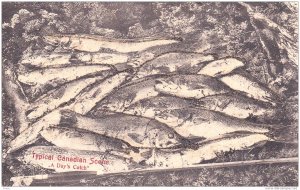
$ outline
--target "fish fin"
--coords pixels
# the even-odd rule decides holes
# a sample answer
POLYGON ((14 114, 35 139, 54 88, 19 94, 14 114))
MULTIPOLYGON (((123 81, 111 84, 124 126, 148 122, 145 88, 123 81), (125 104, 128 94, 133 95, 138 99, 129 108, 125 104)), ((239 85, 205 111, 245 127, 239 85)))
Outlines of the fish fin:
POLYGON ((76 131, 77 132, 73 131, 75 132, 68 132, 68 137, 71 138, 78 138, 79 136, 79 138, 83 137, 83 135, 79 133, 76 131))
POLYGON ((139 143, 143 143, 141 142, 145 139, 141 137, 142 136, 136 133, 128 133, 128 136, 136 142, 139 143))
MULTIPOLYGON (((265 134, 265 135, 269 137, 274 141, 281 142, 287 142, 285 143, 297 141, 298 137, 298 128, 291 126, 277 126, 277 128, 273 128, 269 130, 271 131, 265 134)), ((273 124, 272 126, 274 127, 273 124)))

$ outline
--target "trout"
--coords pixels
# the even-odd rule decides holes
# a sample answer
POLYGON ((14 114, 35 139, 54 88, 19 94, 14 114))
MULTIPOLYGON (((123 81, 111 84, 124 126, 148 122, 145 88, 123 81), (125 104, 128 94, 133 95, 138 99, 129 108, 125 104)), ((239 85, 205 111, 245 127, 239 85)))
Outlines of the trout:
POLYGON ((214 57, 210 55, 204 55, 196 53, 168 53, 160 56, 144 64, 139 70, 133 80, 146 77, 146 76, 155 75, 167 74, 176 72, 177 73, 192 73, 196 74, 203 65, 206 62, 214 60, 214 57))
POLYGON ((208 76, 216 77, 228 74, 229 73, 236 69, 244 66, 244 63, 234 58, 224 58, 226 59, 222 59, 214 61, 209 63, 201 69, 200 70, 198 73, 199 74, 210 75, 208 76))
POLYGON ((97 171, 98 174, 115 173, 122 172, 126 172, 130 170, 139 168, 139 165, 125 158, 107 153, 102 152, 90 151, 86 151, 70 149, 64 149, 59 147, 53 146, 33 146, 23 151, 17 156, 17 160, 18 160, 26 164, 30 164, 34 166, 39 166, 43 168, 55 170, 55 172, 80 171, 97 171), (58 166, 66 165, 67 163, 70 167, 58 167, 58 166))
POLYGON ((160 113, 156 115, 155 119, 161 122, 166 124, 174 129, 180 135, 187 138, 200 137, 208 139, 219 137, 225 134, 240 131, 244 131, 256 133, 268 133, 270 125, 256 124, 240 119, 236 118, 220 113, 209 110, 200 109, 194 108, 183 108, 181 109, 165 110, 160 113))
POLYGON ((52 90, 42 96, 33 103, 32 103, 27 111, 27 118, 31 120, 37 119, 38 118, 42 116, 46 113, 51 111, 57 108, 61 105, 69 102, 72 100, 89 86, 99 81, 103 80, 104 76, 95 76, 97 77, 89 78, 85 78, 73 81, 62 86, 57 89, 52 90))
POLYGON ((261 120, 268 118, 272 118, 276 113, 276 109, 271 105, 265 102, 260 101, 243 95, 244 94, 232 93, 230 94, 221 94, 202 98, 201 100, 198 100, 198 107, 215 111, 221 112, 228 115, 239 118, 243 119, 251 117, 254 117, 261 120))
POLYGON ((133 39, 111 39, 93 35, 54 35, 50 36, 45 36, 44 39, 45 42, 54 45, 59 45, 67 49, 71 49, 88 52, 98 52, 104 49, 110 49, 118 52, 125 53, 143 51, 149 48, 153 47, 157 47, 161 46, 175 43, 179 43, 181 41, 174 39, 143 39, 139 40, 133 39))
POLYGON ((175 96, 183 98, 187 98, 200 99, 207 96, 210 96, 218 94, 228 93, 228 92, 232 91, 230 88, 217 79, 209 76, 203 75, 175 75, 167 78, 159 79, 156 80, 156 82, 155 89, 161 93, 175 96))
POLYGON ((154 151, 153 155, 146 161, 147 164, 158 168, 179 168, 198 164, 203 161, 212 159, 217 157, 217 153, 227 152, 231 150, 244 150, 270 140, 272 140, 266 136, 262 134, 249 134, 247 135, 235 136, 231 136, 218 139, 204 143, 196 150, 189 149, 177 150, 158 150, 154 151))
POLYGON ((128 143, 133 146, 137 147, 146 148, 168 148, 176 146, 180 144, 185 143, 186 140, 175 132, 172 128, 155 120, 141 117, 134 116, 123 114, 117 114, 111 115, 96 119, 80 115, 75 113, 71 111, 65 111, 62 113, 63 117, 61 121, 62 126, 74 127, 91 131, 98 134, 105 135, 118 139, 120 139, 128 143))

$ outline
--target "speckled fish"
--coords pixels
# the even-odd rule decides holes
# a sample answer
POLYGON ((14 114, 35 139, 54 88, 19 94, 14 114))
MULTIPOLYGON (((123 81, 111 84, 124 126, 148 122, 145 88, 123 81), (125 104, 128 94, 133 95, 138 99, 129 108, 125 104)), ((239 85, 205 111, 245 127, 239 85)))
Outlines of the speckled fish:
POLYGON ((75 102, 71 105, 67 107, 72 110, 73 110, 78 113, 83 114, 84 114, 88 113, 91 109, 95 107, 98 102, 99 102, 113 91, 123 83, 124 83, 130 74, 131 73, 125 72, 121 72, 111 77, 106 79, 99 84, 95 85, 94 87, 87 91, 81 94, 77 97, 76 96, 75 102))
POLYGON ((137 169, 141 166, 132 161, 122 157, 106 153, 93 151, 86 151, 70 149, 64 149, 59 147, 53 146, 33 146, 21 152, 16 158, 25 164, 29 164, 35 166, 39 166, 43 168, 54 170, 57 172, 78 171, 97 171, 97 174, 116 173, 121 172, 125 172, 133 169, 137 169), (73 161, 67 161, 71 159, 73 161))
POLYGON ((243 95, 243 94, 232 93, 230 94, 222 94, 211 96, 205 97, 200 100, 198 100, 198 105, 200 108, 207 109, 224 113, 231 116, 244 119, 244 118, 253 117, 263 119, 270 118, 276 114, 276 109, 272 106, 269 104, 255 99, 249 98, 243 95))
POLYGON ((171 39, 140 39, 142 40, 134 39, 111 39, 93 35, 54 35, 50 36, 44 36, 44 42, 54 45, 60 45, 65 48, 70 49, 89 52, 97 52, 104 48, 113 50, 118 52, 125 53, 141 51, 145 50, 149 48, 159 46, 171 44, 180 42, 179 40, 171 39))
POLYGON ((63 148, 79 150, 96 151, 105 152, 117 155, 129 156, 130 152, 135 152, 139 150, 133 148, 129 144, 124 141, 117 139, 98 134, 92 133, 84 130, 80 130, 75 128, 55 127, 50 127, 43 129, 40 134, 43 138, 49 142, 59 147, 63 148))
POLYGON ((164 96, 160 95, 160 96, 153 97, 146 99, 141 100, 131 105, 123 111, 127 114, 141 116, 154 119, 156 115, 161 113, 163 110, 170 109, 177 109, 193 107, 199 106, 198 105, 197 101, 180 98, 173 96, 164 96))
POLYGON ((231 150, 244 150, 254 146, 257 144, 265 142, 271 140, 271 139, 266 136, 262 134, 247 134, 249 135, 235 136, 231 136, 222 138, 207 142, 202 145, 196 150, 191 149, 177 150, 157 150, 152 154, 154 155, 145 162, 149 165, 159 168, 180 168, 188 166, 196 165, 203 161, 212 159, 216 157, 218 153, 227 152, 231 150))
POLYGON ((24 130, 13 140, 10 143, 7 153, 10 153, 20 149, 37 141, 40 137, 40 132, 45 128, 58 125, 60 123, 61 115, 59 110, 53 110, 53 111, 49 113, 41 118, 36 122, 30 125, 24 130))
POLYGON ((197 73, 201 67, 203 67, 205 62, 214 60, 214 57, 210 55, 206 55, 195 53, 188 53, 180 52, 182 53, 173 52, 171 53, 164 54, 144 64, 139 70, 133 80, 147 76, 153 75, 164 74, 175 73, 173 72, 182 73, 197 73))
POLYGON ((111 111, 118 112, 122 112, 130 105, 134 103, 143 99, 144 99, 157 96, 160 93, 156 91, 154 87, 156 83, 156 78, 146 78, 148 79, 139 80, 136 82, 128 84, 122 87, 105 99, 96 107, 95 111, 104 109, 111 111))
POLYGON ((222 59, 211 62, 204 66, 198 73, 199 74, 210 75, 208 76, 216 77, 220 76, 225 75, 231 72, 235 69, 244 66, 244 63, 241 61, 234 58, 224 58, 226 59, 222 59))
POLYGON ((216 78, 204 75, 199 75, 195 74, 197 75, 177 75, 171 76, 167 78, 159 79, 156 80, 157 84, 155 85, 155 89, 160 92, 166 94, 175 96, 183 98, 190 98, 199 99, 208 96, 219 94, 227 93, 231 91, 233 91, 223 83, 217 79, 216 78))
POLYGON ((225 115, 221 113, 208 110, 193 108, 183 108, 181 109, 165 110, 158 115, 156 115, 155 119, 161 122, 166 124, 174 129, 177 133, 186 138, 201 137, 208 139, 219 137, 225 134, 240 131, 244 131, 258 133, 269 133, 269 125, 262 125, 256 124, 240 119, 225 115))
POLYGON ((28 73, 21 74, 18 76, 18 80, 23 83, 32 86, 44 86, 52 84, 53 86, 57 86, 64 83, 77 79, 84 76, 96 74, 100 72, 105 71, 111 70, 111 67, 103 65, 90 65, 88 66, 76 66, 61 68, 52 68, 40 70, 33 71, 28 73))
POLYGON ((123 114, 117 114, 95 119, 77 114, 73 112, 69 111, 64 111, 63 118, 61 122, 63 126, 74 127, 84 129, 99 134, 105 135, 128 142, 131 146, 146 148, 167 148, 176 146, 185 142, 185 139, 178 135, 174 130, 163 124, 155 120, 141 117, 134 116, 123 114))
POLYGON ((19 62, 22 64, 27 66, 31 66, 35 67, 42 68, 50 67, 71 65, 71 61, 70 61, 72 54, 70 53, 57 53, 47 54, 43 53, 45 54, 34 54, 29 56, 23 57, 23 59, 19 62))
POLYGON ((234 90, 245 92, 247 96, 248 96, 255 99, 261 100, 261 101, 273 103, 273 101, 275 97, 274 93, 269 89, 255 80, 252 76, 248 75, 245 73, 234 73, 227 75, 220 78, 220 80, 234 90))
POLYGON ((29 106, 29 108, 27 111, 27 118, 31 120, 33 120, 42 116, 46 113, 51 111, 57 108, 61 105, 67 103, 73 99, 89 86, 99 81, 103 80, 104 76, 96 76, 98 77, 89 78, 85 78, 73 81, 62 86, 57 89, 52 90, 42 96, 29 106))

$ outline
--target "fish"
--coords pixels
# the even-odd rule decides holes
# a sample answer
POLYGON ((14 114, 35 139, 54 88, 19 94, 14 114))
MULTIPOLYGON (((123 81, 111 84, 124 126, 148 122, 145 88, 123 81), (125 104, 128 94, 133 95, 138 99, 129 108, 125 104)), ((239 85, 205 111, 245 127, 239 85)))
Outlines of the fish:
POLYGON ((218 94, 228 93, 228 92, 232 91, 231 89, 222 82, 215 78, 210 76, 193 74, 188 74, 190 75, 176 75, 161 79, 157 79, 156 81, 155 90, 156 90, 164 94, 166 94, 176 96, 182 98, 187 98, 200 99, 207 96, 210 96, 218 94))
POLYGON ((108 95, 121 85, 121 84, 125 82, 126 80, 130 75, 130 73, 125 71, 112 76, 106 79, 89 90, 81 94, 75 98, 75 102, 72 104, 68 106, 68 108, 80 114, 85 114, 92 110, 97 104, 99 102, 108 95))
POLYGON ((29 56, 23 57, 20 62, 22 64, 26 66, 34 67, 39 68, 43 68, 59 66, 65 66, 69 65, 72 66, 72 64, 70 60, 72 55, 71 53, 53 53, 49 54, 44 53, 40 53, 38 54, 33 54, 29 56))
POLYGON ((274 117, 276 114, 276 109, 271 104, 251 98, 248 97, 243 94, 235 93, 230 93, 226 94, 220 94, 212 96, 205 97, 197 101, 198 107, 205 109, 221 112, 230 116, 231 116, 243 119, 251 117, 254 117, 261 120, 274 117))
POLYGON ((198 73, 198 74, 209 75, 207 76, 217 77, 231 73, 232 71, 236 69, 244 66, 244 64, 242 61, 238 60, 235 58, 223 58, 225 59, 221 59, 214 61, 210 62, 202 68, 200 70, 198 73))
POLYGON ((107 136, 93 133, 84 130, 80 130, 76 128, 56 127, 52 127, 44 128, 40 133, 43 138, 56 146, 63 148, 79 150, 95 151, 112 153, 115 152, 121 153, 128 154, 132 147, 127 143, 121 140, 112 138, 107 136))
POLYGON ((42 116, 46 113, 51 111, 57 108, 62 105, 67 103, 71 101, 81 93, 88 87, 99 81, 103 80, 105 76, 95 76, 97 77, 79 79, 66 84, 56 89, 50 91, 39 98, 34 102, 30 105, 27 111, 27 117, 29 120, 33 120, 38 118, 42 116))
POLYGON ((122 53, 126 53, 143 51, 149 48, 154 47, 171 44, 178 43, 181 41, 177 39, 140 39, 142 40, 134 39, 121 39, 105 38, 100 36, 92 35, 50 35, 48 36, 44 36, 43 39, 46 43, 53 45, 59 45, 63 47, 68 49, 72 49, 87 52, 98 52, 104 49, 110 49, 122 53))
POLYGON ((233 117, 214 111, 196 108, 182 108, 180 109, 165 110, 155 116, 156 120, 166 124, 171 127, 179 134, 184 137, 188 139, 198 137, 209 139, 220 137, 225 134, 240 131, 244 131, 249 132, 267 134, 270 130, 269 125, 263 124, 257 124, 241 119, 233 117))
POLYGON ((205 55, 197 53, 174 52, 173 52, 169 53, 167 53, 160 56, 142 65, 139 69, 136 75, 133 79, 134 80, 148 76, 155 75, 167 74, 176 72, 177 73, 194 73, 196 74, 198 70, 202 67, 204 63, 210 61, 214 60, 214 57, 211 55, 205 55))
POLYGON ((18 80, 22 83, 26 84, 30 86, 46 86, 47 84, 51 84, 56 87, 60 84, 63 84, 69 81, 71 81, 79 78, 82 77, 90 75, 95 75, 100 72, 107 71, 111 70, 112 68, 108 66, 102 65, 91 65, 87 66, 76 66, 61 68, 52 68, 37 70, 30 72, 23 73, 18 75, 18 80))
POLYGON ((129 106, 134 103, 143 99, 144 99, 157 96, 159 92, 155 90, 154 86, 155 86, 157 78, 148 77, 137 81, 135 82, 130 82, 120 88, 113 93, 97 105, 95 109, 92 111, 95 113, 102 110, 107 110, 115 112, 122 112, 129 106))
POLYGON ((187 149, 169 150, 165 149, 157 150, 153 151, 152 156, 148 158, 145 162, 146 164, 155 168, 179 168, 191 166, 196 165, 206 160, 210 160, 216 158, 218 153, 228 152, 232 150, 245 150, 254 147, 258 144, 263 144, 261 143, 273 140, 265 135, 261 134, 257 134, 253 133, 254 134, 250 134, 238 136, 235 135, 222 138, 207 142, 200 145, 198 149, 194 150, 195 149, 187 149))
POLYGON ((261 101, 268 102, 276 106, 276 102, 275 102, 277 98, 275 94, 269 89, 260 83, 258 81, 248 74, 244 72, 240 72, 238 73, 232 73, 228 75, 226 75, 220 78, 220 80, 232 89, 238 91, 244 92, 248 97, 256 99, 261 101))
POLYGON ((50 169, 56 172, 79 171, 97 171, 97 174, 104 174, 111 173, 126 172, 135 169, 141 168, 141 166, 133 161, 125 158, 107 153, 95 151, 87 151, 70 149, 66 149, 54 146, 33 146, 21 152, 16 158, 16 159, 25 164, 29 164, 34 166, 38 166, 46 169, 50 169), (62 165, 66 165, 67 163, 70 167, 62 167, 62 165), (71 159, 73 161, 67 161, 71 159))
POLYGON ((40 132, 45 128, 46 128, 58 125, 60 122, 61 117, 60 110, 56 109, 49 113, 44 116, 37 121, 31 124, 25 129, 14 139, 10 142, 7 152, 8 154, 16 151, 26 146, 36 142, 40 137, 40 132))
POLYGON ((146 118, 123 114, 116 114, 97 118, 93 118, 81 115, 76 113, 69 110, 65 110, 62 115, 63 115, 63 119, 61 121, 61 126, 65 127, 74 128, 78 128, 93 132, 99 134, 104 135, 118 139, 122 140, 128 143, 132 146, 142 148, 168 148, 176 146, 187 142, 184 138, 179 135, 171 128, 166 125, 159 122, 155 120, 146 118))
POLYGON ((193 107, 197 107, 198 105, 197 101, 192 100, 188 99, 179 98, 174 96, 163 95, 159 95, 159 96, 149 98, 141 100, 133 104, 126 108, 123 112, 127 114, 140 116, 155 119, 155 116, 159 114, 164 110, 169 109, 169 110, 173 109, 177 109, 193 107))

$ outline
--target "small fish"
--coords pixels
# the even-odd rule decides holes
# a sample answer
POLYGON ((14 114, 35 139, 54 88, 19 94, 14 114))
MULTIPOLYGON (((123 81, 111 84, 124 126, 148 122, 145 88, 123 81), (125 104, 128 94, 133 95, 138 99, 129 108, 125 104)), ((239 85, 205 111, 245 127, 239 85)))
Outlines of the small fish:
POLYGON ((125 158, 107 153, 92 151, 86 151, 70 149, 64 149, 59 147, 53 146, 33 146, 21 152, 16 158, 20 161, 26 164, 30 164, 34 166, 39 166, 43 168, 54 170, 57 172, 78 171, 82 171, 84 167, 85 171, 97 171, 97 174, 102 174, 123 172, 127 172, 127 171, 140 168, 141 166, 132 161, 125 158), (61 168, 64 163, 69 163, 70 167, 61 168), (66 162, 67 159, 72 159, 72 162, 66 162))
POLYGON ((107 71, 111 70, 111 67, 103 65, 91 65, 87 66, 76 66, 61 68, 53 68, 38 70, 23 74, 18 75, 18 80, 23 83, 32 86, 45 86, 48 84, 52 84, 53 86, 57 86, 64 83, 77 79, 84 76, 96 74, 100 72, 107 71))
POLYGON ((156 78, 146 78, 141 80, 127 84, 122 87, 116 91, 97 105, 96 109, 93 111, 97 112, 97 110, 107 110, 117 112, 122 112, 129 106, 134 103, 143 99, 144 99, 157 96, 160 93, 156 91, 154 87, 156 83, 156 78))
POLYGON ((247 97, 242 94, 234 93, 230 93, 232 94, 222 94, 211 96, 205 97, 200 100, 198 100, 198 105, 200 108, 207 109, 224 113, 225 114, 235 117, 243 119, 251 117, 259 118, 263 119, 264 118, 270 118, 276 114, 276 109, 268 103, 260 101, 247 97))
POLYGON ((175 75, 167 78, 159 79, 156 80, 156 82, 155 89, 161 93, 175 96, 183 98, 190 98, 199 99, 208 96, 210 96, 218 94, 229 93, 227 92, 233 91, 232 90, 220 81, 217 79, 209 76, 203 75, 175 75))
POLYGON ((155 120, 141 117, 134 116, 123 114, 116 114, 107 116, 100 118, 95 119, 77 114, 73 112, 69 111, 64 111, 63 118, 61 122, 63 126, 74 127, 84 129, 99 134, 109 136, 114 138, 123 140, 133 146, 143 148, 168 148, 176 146, 185 142, 185 139, 179 135, 172 129, 165 125, 155 120))
POLYGON ((251 76, 245 73, 233 73, 228 75, 227 75, 220 78, 220 80, 234 90, 240 91, 246 93, 247 96, 258 100, 271 103, 274 105, 275 94, 269 89, 263 85, 261 84, 251 76))
POLYGON ((180 109, 165 110, 158 115, 156 115, 155 119, 161 122, 166 124, 174 129, 177 133, 186 138, 201 137, 208 139, 219 137, 225 134, 234 132, 239 131, 244 131, 258 133, 269 133, 269 125, 264 125, 256 124, 240 119, 236 118, 214 111, 195 108, 183 108, 180 109))
POLYGON ((84 115, 84 114, 88 113, 91 109, 95 107, 98 102, 99 102, 113 91, 123 83, 127 80, 126 79, 130 76, 130 73, 126 72, 121 72, 111 77, 106 79, 102 82, 101 83, 96 85, 92 88, 86 92, 83 93, 76 97, 75 101, 72 105, 68 106, 68 107, 76 112, 84 115))
POLYGON ((53 111, 49 113, 41 118, 36 122, 30 125, 24 130, 13 140, 10 143, 7 153, 11 153, 22 148, 35 142, 40 138, 40 132, 45 128, 58 125, 60 123, 61 115, 59 110, 53 110, 53 111))
POLYGON ((167 74, 175 72, 180 73, 197 73, 201 67, 202 67, 205 62, 214 60, 214 57, 210 55, 206 55, 195 53, 175 53, 174 52, 170 53, 164 54, 146 63, 139 68, 139 70, 133 80, 140 78, 144 78, 146 76, 161 74, 167 74))
POLYGON ((56 66, 62 66, 71 65, 71 61, 70 61, 72 54, 68 53, 57 53, 47 54, 43 53, 45 54, 35 54, 28 56, 24 57, 20 62, 22 64, 27 66, 31 66, 39 68, 44 68, 56 66))
POLYGON ((159 96, 141 100, 131 105, 123 111, 127 114, 141 116, 154 119, 156 115, 161 113, 163 110, 170 109, 177 109, 193 107, 197 106, 197 102, 192 100, 179 98, 174 96, 163 96, 161 95, 159 96))
POLYGON ((203 161, 212 159, 217 157, 217 154, 220 153, 227 152, 231 150, 243 150, 248 149, 260 143, 272 140, 266 136, 262 134, 249 134, 247 135, 226 137, 211 141, 202 145, 196 150, 191 149, 175 150, 170 150, 164 149, 154 151, 153 156, 147 159, 145 163, 151 166, 158 168, 180 168, 194 165, 198 164, 203 161))
POLYGON ((220 76, 225 75, 231 72, 235 69, 244 66, 244 63, 234 58, 224 58, 226 59, 222 59, 214 61, 209 63, 201 69, 198 73, 199 74, 210 75, 208 76, 216 77, 220 76))
POLYGON ((103 80, 104 76, 95 76, 97 77, 89 78, 85 78, 73 81, 62 86, 57 89, 52 90, 42 96, 29 106, 29 108, 27 111, 27 118, 31 120, 37 119, 38 118, 42 116, 46 113, 51 111, 57 108, 61 105, 65 103, 67 103, 73 99, 89 86, 99 81, 103 80))
POLYGON ((82 130, 82 131, 75 128, 55 127, 49 127, 42 130, 40 134, 44 139, 53 144, 59 147, 63 148, 79 150, 96 151, 105 152, 118 155, 122 155, 127 156, 131 151, 136 152, 134 151, 138 151, 132 147, 127 143, 121 140, 108 137, 103 135, 97 134, 82 130))
POLYGON ((51 36, 45 36, 44 39, 45 42, 54 45, 60 45, 65 48, 88 52, 98 52, 103 49, 110 49, 118 52, 125 53, 142 51, 147 49, 153 47, 171 44, 180 42, 179 40, 171 39, 144 39, 140 40, 132 39, 133 40, 125 39, 111 39, 93 35, 53 35, 51 36))

